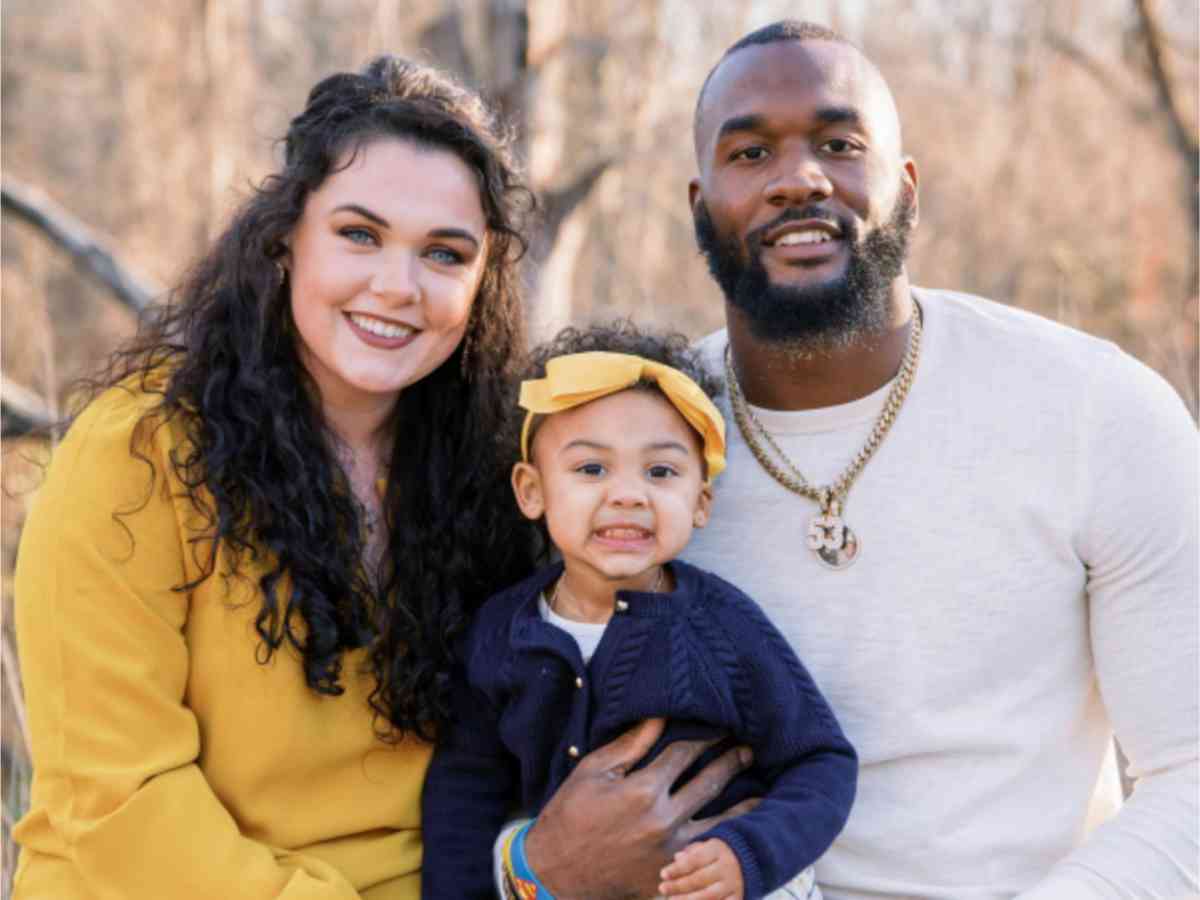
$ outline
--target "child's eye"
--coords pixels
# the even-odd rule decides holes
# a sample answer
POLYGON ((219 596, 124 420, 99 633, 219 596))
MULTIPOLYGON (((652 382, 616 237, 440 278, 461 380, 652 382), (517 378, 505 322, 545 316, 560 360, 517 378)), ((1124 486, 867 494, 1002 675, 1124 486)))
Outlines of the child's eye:
POLYGON ((651 466, 648 471, 649 476, 654 479, 661 479, 673 477, 678 475, 677 470, 671 466, 663 464, 651 466))
POLYGON ((574 469, 577 473, 592 477, 598 477, 604 474, 605 469, 603 465, 598 463, 586 463, 579 466, 574 469))

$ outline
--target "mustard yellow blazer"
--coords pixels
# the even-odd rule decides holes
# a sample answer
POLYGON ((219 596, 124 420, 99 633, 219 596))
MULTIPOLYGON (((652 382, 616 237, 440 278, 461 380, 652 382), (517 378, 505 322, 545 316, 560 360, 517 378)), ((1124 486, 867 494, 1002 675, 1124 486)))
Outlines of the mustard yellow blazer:
MULTIPOLYGON (((334 900, 417 900, 421 859, 420 794, 431 749, 412 739, 392 747, 375 738, 367 699, 373 683, 358 651, 344 661, 342 697, 321 696, 307 688, 296 652, 281 648, 266 665, 256 661, 259 567, 247 562, 235 577, 210 577, 188 593, 172 588, 195 577, 210 544, 200 540, 201 519, 171 473, 168 458, 184 441, 181 427, 162 427, 138 441, 144 461, 129 452, 135 425, 156 398, 115 388, 102 395, 80 416, 55 452, 24 527, 16 574, 16 623, 34 765, 31 809, 13 832, 22 849, 13 900, 120 898, 334 900)), ((217 572, 229 572, 228 554, 217 547, 217 572)))

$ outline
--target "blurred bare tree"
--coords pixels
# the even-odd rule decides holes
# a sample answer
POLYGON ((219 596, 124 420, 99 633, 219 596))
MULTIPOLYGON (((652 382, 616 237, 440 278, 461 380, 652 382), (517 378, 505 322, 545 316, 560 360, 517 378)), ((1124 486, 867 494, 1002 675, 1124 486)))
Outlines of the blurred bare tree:
MULTIPOLYGON (((116 0, 98 5, 62 0, 6 0, 3 10, 0 123, 6 196, 2 232, 5 431, 23 415, 64 409, 66 385, 96 364, 134 325, 135 313, 112 279, 150 294, 177 279, 251 184, 272 168, 278 138, 318 77, 387 51, 421 56, 455 71, 494 98, 519 130, 524 158, 546 214, 531 253, 529 304, 537 338, 572 320, 625 315, 699 335, 722 324, 721 298, 696 253, 685 190, 692 171, 691 116, 698 85, 725 47, 747 30, 777 18, 797 15, 834 25, 863 46, 890 79, 901 110, 907 148, 921 167, 921 216, 911 267, 916 283, 967 290, 1036 311, 1113 340, 1164 374, 1196 414, 1198 273, 1197 8, 1193 0, 754 0, 708 5, 675 0, 116 0)), ((8 614, 3 629, 4 897, 12 868, 11 825, 24 807, 28 776, 19 681, 8 614)), ((26 503, 37 478, 35 441, 15 439, 4 448, 3 610, 11 611, 11 571, 26 503)))

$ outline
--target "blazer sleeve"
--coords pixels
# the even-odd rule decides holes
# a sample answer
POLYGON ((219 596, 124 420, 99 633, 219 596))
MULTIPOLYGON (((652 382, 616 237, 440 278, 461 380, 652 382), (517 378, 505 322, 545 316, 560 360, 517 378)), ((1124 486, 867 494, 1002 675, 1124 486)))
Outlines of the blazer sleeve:
MULTIPOLYGON (((33 811, 14 833, 27 853, 65 856, 93 897, 103 900, 136 897, 354 900, 360 895, 337 870, 320 860, 277 850, 245 838, 206 780, 197 763, 201 750, 200 724, 185 702, 190 653, 184 634, 190 594, 172 588, 184 581, 184 545, 177 503, 167 485, 170 428, 161 427, 139 442, 139 458, 131 454, 131 436, 142 410, 132 398, 113 402, 115 391, 99 399, 76 421, 48 467, 23 531, 16 574, 16 622, 34 769, 33 811)), ((15 897, 26 896, 18 880, 15 897)))
POLYGON ((731 673, 735 702, 742 716, 741 733, 736 736, 755 751, 755 764, 765 770, 770 787, 762 802, 749 813, 722 822, 697 839, 720 838, 735 852, 741 865, 747 900, 768 894, 813 863, 825 852, 846 823, 855 793, 858 763, 856 754, 818 688, 787 642, 752 601, 739 593, 720 606, 715 620, 722 631, 710 635, 709 641, 721 640, 720 635, 734 636, 725 652, 735 659, 731 673))
MULTIPOLYGON (((422 873, 422 896, 431 900, 454 897, 466 900, 492 900, 495 896, 492 853, 497 834, 510 817, 517 799, 518 776, 516 762, 500 739, 498 710, 487 693, 469 684, 469 664, 454 672, 453 725, 440 737, 425 782, 422 798, 422 825, 425 850, 422 873)), ((483 668, 492 676, 501 666, 502 653, 482 641, 470 650, 463 648, 458 657, 469 660, 472 655, 483 660, 483 668)))

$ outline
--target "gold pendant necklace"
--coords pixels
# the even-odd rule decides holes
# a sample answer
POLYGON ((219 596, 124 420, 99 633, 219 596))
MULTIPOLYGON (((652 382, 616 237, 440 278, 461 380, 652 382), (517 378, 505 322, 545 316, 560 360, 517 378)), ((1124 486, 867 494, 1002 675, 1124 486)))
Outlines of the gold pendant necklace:
POLYGON ((887 435, 912 385, 920 353, 923 319, 921 308, 914 298, 914 311, 907 345, 898 374, 867 441, 844 471, 828 486, 818 487, 810 484, 755 415, 742 393, 732 362, 731 348, 727 346, 724 361, 733 414, 743 438, 758 462, 770 476, 787 489, 816 502, 820 509, 810 520, 804 542, 821 563, 833 569, 844 569, 858 559, 862 542, 846 523, 842 513, 850 487, 887 435), (760 436, 786 469, 779 467, 760 441, 760 436))

